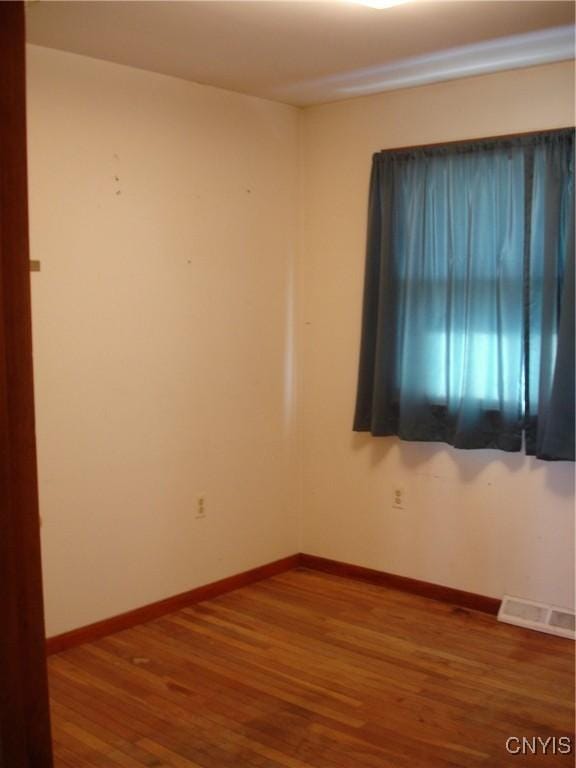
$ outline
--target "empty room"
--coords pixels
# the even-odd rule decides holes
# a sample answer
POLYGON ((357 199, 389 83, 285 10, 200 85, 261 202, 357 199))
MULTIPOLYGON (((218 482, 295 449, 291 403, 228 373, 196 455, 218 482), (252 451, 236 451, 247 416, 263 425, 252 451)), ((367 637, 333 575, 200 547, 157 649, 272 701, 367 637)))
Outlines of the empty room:
POLYGON ((574 3, 514 0, 226 0, 0 3, 0 350, 2 434, 0 489, 0 767, 5 768, 478 768, 574 765, 575 522, 574 517, 574 3))

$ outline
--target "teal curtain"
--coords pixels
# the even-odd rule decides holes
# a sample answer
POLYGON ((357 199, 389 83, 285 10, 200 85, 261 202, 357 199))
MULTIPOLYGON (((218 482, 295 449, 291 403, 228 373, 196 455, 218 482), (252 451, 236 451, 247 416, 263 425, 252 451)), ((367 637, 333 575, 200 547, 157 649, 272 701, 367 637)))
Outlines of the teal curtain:
POLYGON ((574 459, 574 213, 573 129, 510 138, 469 142, 403 151, 385 151, 374 155, 371 180, 361 348, 354 429, 378 435, 396 435, 405 440, 443 441, 460 448, 493 448, 525 452, 547 459, 574 459))

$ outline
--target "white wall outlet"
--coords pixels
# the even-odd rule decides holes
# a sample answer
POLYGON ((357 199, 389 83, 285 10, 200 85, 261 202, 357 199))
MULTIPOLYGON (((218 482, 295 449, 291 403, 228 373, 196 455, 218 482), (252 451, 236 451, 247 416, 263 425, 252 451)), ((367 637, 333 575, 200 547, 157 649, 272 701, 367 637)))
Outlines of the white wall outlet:
POLYGON ((196 514, 196 519, 201 519, 206 517, 206 502, 204 494, 202 494, 197 497, 196 514))
POLYGON ((405 488, 397 486, 393 488, 392 495, 392 508, 401 510, 405 509, 405 488))

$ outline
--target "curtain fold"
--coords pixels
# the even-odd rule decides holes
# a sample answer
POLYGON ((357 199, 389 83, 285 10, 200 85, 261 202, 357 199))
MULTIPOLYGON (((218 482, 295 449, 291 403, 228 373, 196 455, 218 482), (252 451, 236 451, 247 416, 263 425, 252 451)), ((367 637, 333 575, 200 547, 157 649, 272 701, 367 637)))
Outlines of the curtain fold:
POLYGON ((526 452, 543 459, 561 459, 574 460, 574 426, 576 406, 574 392, 574 334, 575 316, 574 293, 574 218, 573 149, 563 136, 553 136, 551 140, 535 148, 533 166, 532 212, 529 264, 529 324, 527 357, 528 387, 526 442, 526 452))
POLYGON ((573 130, 402 151, 387 151, 374 155, 370 189, 362 335, 354 429, 378 435, 396 435, 405 440, 441 441, 463 448, 494 448, 517 452, 525 439, 526 451, 545 459, 574 458, 574 286, 569 273, 573 266, 573 130))

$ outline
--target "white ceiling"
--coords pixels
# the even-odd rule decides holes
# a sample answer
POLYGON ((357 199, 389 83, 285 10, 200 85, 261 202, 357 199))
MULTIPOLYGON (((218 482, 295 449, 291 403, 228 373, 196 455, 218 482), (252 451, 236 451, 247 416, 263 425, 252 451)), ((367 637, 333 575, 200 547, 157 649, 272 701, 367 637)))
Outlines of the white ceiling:
POLYGON ((574 7, 573 2, 509 0, 454 0, 446 2, 420 0, 381 11, 342 0, 260 0, 226 0, 90 2, 39 0, 29 3, 27 11, 27 37, 30 42, 300 106, 336 100, 360 94, 457 76, 570 58, 573 42, 574 7))

